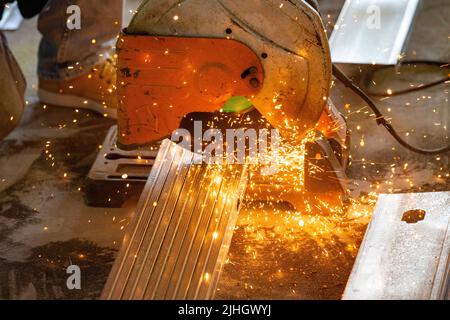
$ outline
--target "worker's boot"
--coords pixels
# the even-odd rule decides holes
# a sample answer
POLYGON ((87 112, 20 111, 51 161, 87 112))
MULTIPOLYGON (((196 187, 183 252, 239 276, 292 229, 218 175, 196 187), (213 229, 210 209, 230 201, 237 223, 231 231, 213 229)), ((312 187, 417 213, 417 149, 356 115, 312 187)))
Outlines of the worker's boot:
POLYGON ((50 80, 39 78, 39 98, 42 103, 58 106, 92 110, 106 117, 117 118, 116 74, 114 63, 112 59, 107 59, 103 64, 95 66, 86 73, 73 79, 67 80, 50 80))

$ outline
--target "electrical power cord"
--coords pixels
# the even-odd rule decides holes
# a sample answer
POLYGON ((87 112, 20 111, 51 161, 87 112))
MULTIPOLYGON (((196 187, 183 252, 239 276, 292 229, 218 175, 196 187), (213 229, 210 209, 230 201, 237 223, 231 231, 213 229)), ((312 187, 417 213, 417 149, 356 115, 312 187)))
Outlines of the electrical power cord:
MULTIPOLYGON (((400 144, 404 147, 413 152, 424 155, 437 155, 448 152, 450 151, 450 146, 444 147, 439 149, 429 150, 416 147, 412 145, 407 142, 399 135, 391 124, 387 121, 385 117, 378 108, 373 100, 361 89, 355 84, 335 65, 333 65, 333 75, 345 85, 345 86, 353 91, 366 102, 375 115, 377 124, 384 126, 391 136, 400 144)), ((419 89, 423 89, 426 87, 423 86, 419 89)), ((444 81, 445 83, 448 79, 444 81)))
POLYGON ((382 92, 375 92, 368 89, 367 84, 373 79, 373 75, 378 72, 382 72, 386 70, 392 69, 396 69, 400 67, 407 66, 412 66, 416 67, 422 65, 439 67, 440 68, 450 68, 450 64, 436 61, 426 60, 409 60, 407 61, 403 61, 398 64, 394 66, 384 66, 379 68, 375 71, 368 73, 364 78, 362 89, 365 93, 371 96, 376 97, 388 97, 397 96, 414 92, 433 87, 450 81, 450 73, 447 71, 447 76, 437 80, 424 84, 414 87, 401 90, 396 90, 388 93, 382 92))

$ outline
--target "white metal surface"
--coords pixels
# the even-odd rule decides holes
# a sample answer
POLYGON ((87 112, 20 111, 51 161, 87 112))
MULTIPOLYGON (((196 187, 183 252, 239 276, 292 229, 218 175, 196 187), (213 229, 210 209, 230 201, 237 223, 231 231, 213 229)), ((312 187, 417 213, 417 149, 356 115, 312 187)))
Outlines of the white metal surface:
POLYGON ((445 299, 449 280, 450 228, 450 192, 427 193, 380 195, 379 199, 359 252, 344 294, 343 299, 351 300, 370 299, 379 299, 383 300, 400 299, 406 300, 413 299, 428 300, 445 299), (404 221, 404 214, 411 210, 421 210, 425 211, 424 219, 415 223, 408 223, 404 221))
POLYGON ((20 26, 23 20, 23 18, 19 10, 18 6, 16 2, 7 5, 4 10, 2 19, 0 21, 0 30, 8 31, 12 31, 17 30, 20 26))
POLYGON ((419 0, 346 0, 339 17, 334 31, 330 39, 330 46, 333 63, 378 64, 393 65, 397 63, 408 35, 412 23, 415 15, 419 0))

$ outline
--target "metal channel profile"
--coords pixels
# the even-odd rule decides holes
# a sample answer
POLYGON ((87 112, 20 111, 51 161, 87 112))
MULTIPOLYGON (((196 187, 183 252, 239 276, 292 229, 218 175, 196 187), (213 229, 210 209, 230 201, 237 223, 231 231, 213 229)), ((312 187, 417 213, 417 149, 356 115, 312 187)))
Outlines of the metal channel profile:
POLYGON ((419 0, 346 0, 339 17, 335 28, 330 39, 330 47, 332 55, 332 62, 337 63, 374 64, 395 65, 398 61, 406 40, 418 6, 419 0))
POLYGON ((246 182, 246 165, 217 165, 193 164, 197 156, 166 139, 162 144, 156 160, 138 204, 136 213, 131 222, 103 292, 102 299, 125 300, 156 300, 210 299, 214 296, 216 285, 229 248, 238 213, 239 200, 245 190, 246 182))
POLYGON ((439 193, 429 193, 381 195, 379 199, 359 252, 344 294, 343 298, 349 300, 373 299, 378 300, 390 300, 394 299, 413 300, 436 300, 447 299, 449 277, 450 231, 450 192, 441 192, 439 193))

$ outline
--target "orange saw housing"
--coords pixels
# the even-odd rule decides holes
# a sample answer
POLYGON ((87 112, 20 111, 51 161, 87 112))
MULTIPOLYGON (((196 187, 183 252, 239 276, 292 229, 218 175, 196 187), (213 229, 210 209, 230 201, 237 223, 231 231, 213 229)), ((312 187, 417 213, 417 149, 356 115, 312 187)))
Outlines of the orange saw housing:
POLYGON ((263 85, 264 77, 263 69, 259 58, 250 48, 238 41, 227 39, 129 35, 122 33, 117 44, 118 56, 118 95, 119 99, 118 120, 118 144, 125 149, 130 149, 160 140, 171 135, 178 127, 183 116, 193 112, 212 112, 220 110, 227 100, 234 96, 242 96, 250 98, 258 93, 263 85))

